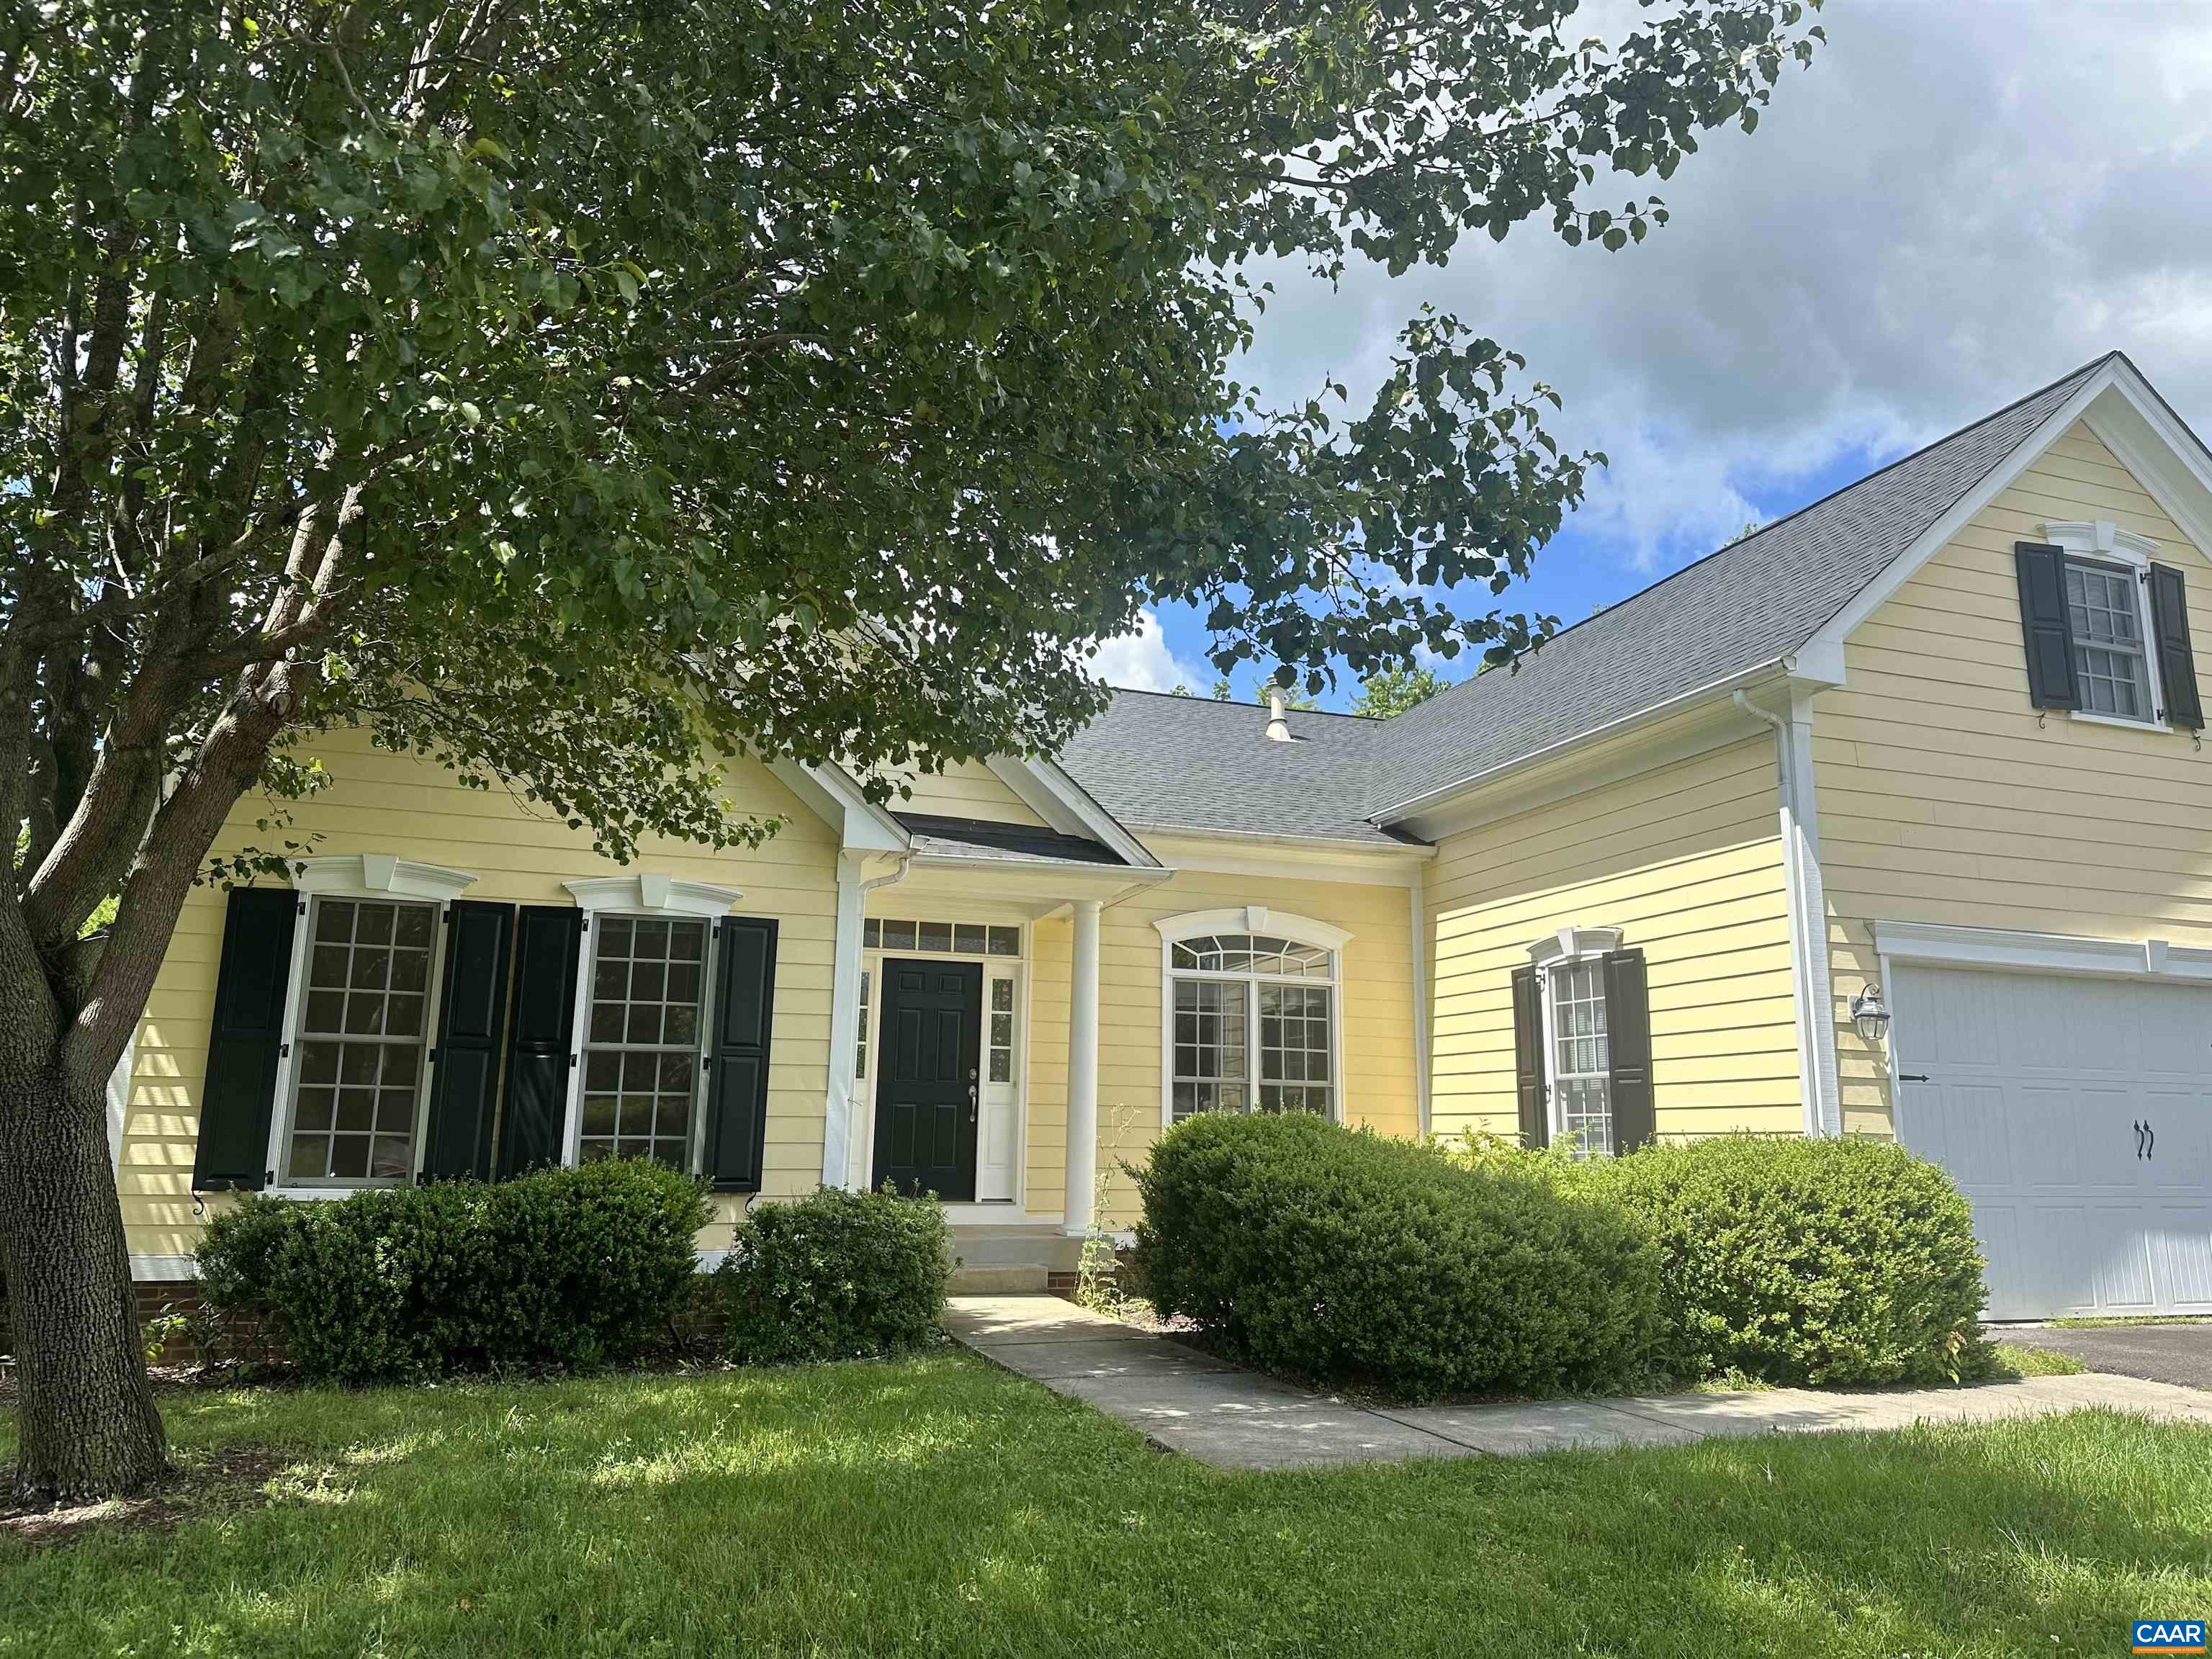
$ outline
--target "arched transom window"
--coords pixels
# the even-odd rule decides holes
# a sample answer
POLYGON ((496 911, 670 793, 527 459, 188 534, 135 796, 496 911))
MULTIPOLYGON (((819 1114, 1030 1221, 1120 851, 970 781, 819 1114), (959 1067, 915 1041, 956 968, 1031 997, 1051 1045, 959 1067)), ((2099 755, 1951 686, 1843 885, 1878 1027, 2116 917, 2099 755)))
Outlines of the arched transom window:
POLYGON ((1158 922, 1165 950, 1164 1115, 1172 1123, 1200 1111, 1308 1111, 1332 1116, 1338 1113, 1339 963, 1347 934, 1326 924, 1251 907, 1232 911, 1198 913, 1158 922))

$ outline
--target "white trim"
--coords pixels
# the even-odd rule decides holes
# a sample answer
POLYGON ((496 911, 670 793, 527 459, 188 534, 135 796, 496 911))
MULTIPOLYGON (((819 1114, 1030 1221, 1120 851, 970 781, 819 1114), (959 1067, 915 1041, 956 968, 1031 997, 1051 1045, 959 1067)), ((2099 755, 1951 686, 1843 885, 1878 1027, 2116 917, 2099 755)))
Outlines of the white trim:
POLYGON ((1620 949, 1623 931, 1618 927, 1567 927, 1530 944, 1526 951, 1534 966, 1548 969, 1565 962, 1607 954, 1620 949))
POLYGON ((1421 867, 1416 866, 1414 882, 1408 890, 1410 907, 1410 964, 1412 977, 1415 1100, 1419 1135, 1424 1142, 1430 1137, 1431 1122, 1430 1012, 1428 993, 1428 934, 1421 867))
POLYGON ((1805 673, 1802 652, 1796 658, 1781 654, 1522 756, 1438 787, 1372 815, 1370 821, 1380 824, 1400 823, 1431 811, 1464 793, 1478 789, 1612 736, 1617 736, 1734 690, 1785 673, 1805 673))
POLYGON ((1398 842, 1353 836, 1289 836, 1271 832, 1200 827, 1146 819, 1131 819, 1133 827, 1165 840, 1182 838, 1251 847, 1279 848, 1289 854, 1304 848, 1317 853, 1348 852, 1371 854, 1382 859, 1433 860, 1437 849, 1425 842, 1398 842))
POLYGON ((910 848, 910 837, 887 810, 869 800, 857 781, 842 768, 832 765, 810 766, 783 757, 769 763, 769 769, 805 805, 839 834, 841 848, 860 851, 903 853, 910 848))
POLYGON ((443 902, 457 897, 477 879, 475 873, 379 854, 317 856, 293 861, 293 888, 301 893, 368 897, 404 897, 443 902))
POLYGON ((739 889, 678 878, 663 872, 640 872, 624 875, 568 880, 562 884, 574 897, 578 908, 586 912, 627 912, 647 915, 678 915, 715 918, 724 916, 744 895, 739 889))
POLYGON ((2083 416, 2084 422, 2146 489, 2166 516, 2208 556, 2212 556, 2212 465, 2199 442, 2129 362, 2122 357, 2114 367, 2118 395, 2094 405, 2083 416))
MULTIPOLYGON (((586 904, 579 892, 579 907, 602 919, 625 915, 658 920, 676 916, 702 920, 705 934, 695 1056, 702 1062, 692 1072, 691 1125, 684 1173, 697 1176, 703 1169, 703 1148, 709 1099, 707 1060, 712 1054, 714 1000, 720 970, 720 930, 714 922, 728 908, 688 910, 668 905, 655 909, 586 904)), ((597 947, 603 933, 587 916, 577 955, 576 975, 572 993, 572 1047, 568 1063, 560 1167, 575 1168, 580 1164, 581 1103, 592 1043, 589 1036, 597 947)), ((573 891, 592 884, 572 882, 564 884, 573 891)), ((713 889, 737 898, 743 896, 730 889, 713 889)), ((630 878, 609 878, 614 883, 630 878)))
POLYGON ((1806 1135, 1827 1138, 1841 1134, 1840 1091, 1832 1018, 1833 989, 1829 963, 1826 903, 1819 850, 1817 796, 1812 743, 1813 715, 1810 690, 1793 687, 1787 716, 1768 709, 1738 690, 1734 700, 1740 709, 1773 726, 1776 740, 1778 829, 1784 863, 1785 909, 1793 980, 1793 1018, 1797 1041, 1800 1093, 1806 1135))
MULTIPOLYGON (((372 889, 330 885, 299 890, 280 1046, 264 1169, 270 1178, 264 1190, 278 1197, 343 1198, 361 1191, 404 1185, 419 1176, 426 1150, 429 1107, 437 1073, 431 1052, 436 1048, 443 993, 448 926, 444 906, 451 899, 393 888, 372 889), (434 906, 420 1051, 422 1057, 411 1131, 410 1176, 295 1184, 273 1179, 286 1165, 285 1154, 296 1106, 293 1078, 306 1011, 307 965, 313 928, 313 902, 319 899, 394 900, 434 906)), ((372 867, 366 855, 361 860, 364 873, 392 878, 391 873, 372 867)), ((416 870, 438 870, 440 866, 416 866, 416 870)), ((447 878, 465 872, 442 871, 447 878)))
MULTIPOLYGON (((1873 931, 1876 951, 1885 961, 1929 963, 2007 970, 2179 981, 2212 981, 2212 949, 2172 945, 2160 939, 2108 939, 1910 922, 1875 922, 1873 931)), ((1890 989, 1885 964, 1885 991, 1890 989)))
POLYGON ((133 1283, 180 1283, 196 1280, 199 1276, 197 1258, 189 1255, 134 1254, 128 1257, 130 1278, 133 1283))
POLYGON ((1272 934, 1339 951, 1354 937, 1349 932, 1307 916, 1255 905, 1195 911, 1155 919, 1153 925, 1165 945, 1211 933, 1231 932, 1272 934))
POLYGON ((1062 1232, 1072 1237, 1086 1233, 1095 1222, 1094 1191, 1097 1154, 1098 1115, 1097 1107, 1101 907, 1097 899, 1075 900, 1071 939, 1069 1027, 1066 1101, 1062 1232))
POLYGON ((837 855, 830 1052, 823 1127, 822 1185, 847 1186, 855 1069, 858 1051, 862 928, 866 887, 861 877, 865 854, 848 850, 837 855))
POLYGON ((1163 1131, 1173 1127, 1172 1097, 1175 1079, 1174 987, 1177 977, 1241 983, 1247 987, 1247 1110, 1256 1110, 1261 1070, 1257 989, 1261 983, 1325 985, 1329 995, 1331 1119, 1340 1123, 1351 1121, 1345 1072, 1344 987, 1346 976, 1343 951, 1353 934, 1310 917, 1254 905, 1188 912, 1153 920, 1161 938, 1160 1122, 1163 1131), (1326 949, 1330 952, 1330 974, 1326 981, 1259 975, 1249 970, 1214 973, 1174 967, 1173 945, 1188 939, 1223 932, 1268 934, 1326 949))
POLYGON ((1805 644, 1799 657, 1832 662, 1837 672, 1821 677, 1842 684, 1843 645, 1847 637, 1892 598, 1927 562, 2021 476, 2059 436, 2063 435, 2115 381, 2111 362, 2092 374, 2067 402, 1985 473, 1980 481, 1860 591, 1805 644))
POLYGON ((2152 713, 2148 717, 2134 718, 2077 708, 2068 712, 2071 720, 2156 732, 2170 732, 2172 728, 2164 717, 2165 702, 2147 580, 2151 565, 2160 547, 2155 541, 2118 527, 2111 520, 2092 521, 2046 521, 2040 526, 2047 542, 2058 547, 2065 558, 2087 565, 2104 565, 2111 574, 2132 577, 2141 656, 2144 666, 2145 689, 2152 713))
POLYGON ((106 1085, 106 1101, 112 1174, 119 1177, 119 1161, 135 1070, 135 1054, 140 1024, 134 1024, 131 1035, 106 1085))
POLYGON ((1101 842, 1131 866, 1139 869, 1158 867, 1158 861, 1134 836, 1054 762, 1043 757, 1027 758, 1000 756, 988 758, 985 764, 1052 829, 1063 834, 1076 835, 1101 842))
POLYGON ((1155 854, 1171 872, 1198 872, 1267 879, 1317 880, 1401 888, 1413 884, 1437 850, 1432 846, 1407 844, 1397 849, 1370 844, 1336 842, 1310 843, 1241 838, 1232 842, 1218 836, 1183 838, 1183 833, 1161 830, 1152 842, 1155 854))

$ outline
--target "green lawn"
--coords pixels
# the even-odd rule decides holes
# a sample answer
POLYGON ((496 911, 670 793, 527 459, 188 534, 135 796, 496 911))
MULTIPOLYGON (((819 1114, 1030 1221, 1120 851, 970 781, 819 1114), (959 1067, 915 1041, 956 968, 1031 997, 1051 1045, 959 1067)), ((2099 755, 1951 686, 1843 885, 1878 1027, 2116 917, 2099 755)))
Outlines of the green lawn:
POLYGON ((1109 1422, 966 1355, 890 1364, 351 1394, 264 1390, 167 1397, 179 1461, 252 1442, 297 1459, 262 1498, 158 1530, 94 1527, 62 1543, 0 1542, 0 1656, 503 1656, 823 1655, 2032 1655, 2124 1653, 2130 1619, 2212 1611, 2212 1432, 2098 1414, 1991 1426, 1270 1475, 1224 1474, 1154 1452, 1109 1422))

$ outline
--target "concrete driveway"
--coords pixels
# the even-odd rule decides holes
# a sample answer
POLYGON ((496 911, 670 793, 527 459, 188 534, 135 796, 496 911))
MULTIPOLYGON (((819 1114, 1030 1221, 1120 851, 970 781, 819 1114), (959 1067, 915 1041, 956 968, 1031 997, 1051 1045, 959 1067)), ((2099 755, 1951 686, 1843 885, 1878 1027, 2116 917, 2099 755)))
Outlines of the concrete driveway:
POLYGON ((2202 1389, 2212 1389, 2212 1322, 2193 1323, 2087 1327, 2008 1326, 1994 1332, 1997 1340, 2063 1352, 2077 1358, 2092 1370, 2202 1389))

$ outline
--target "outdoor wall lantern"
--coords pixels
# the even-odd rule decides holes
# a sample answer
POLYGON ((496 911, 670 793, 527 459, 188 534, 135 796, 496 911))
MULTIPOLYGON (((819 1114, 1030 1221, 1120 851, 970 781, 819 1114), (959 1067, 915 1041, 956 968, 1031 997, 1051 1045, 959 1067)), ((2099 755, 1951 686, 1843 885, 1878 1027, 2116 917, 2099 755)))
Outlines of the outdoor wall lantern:
POLYGON ((1879 984, 1870 981, 1850 999, 1850 1012, 1853 1024, 1863 1041, 1871 1046, 1879 1045, 1892 1018, 1884 1002, 1879 984))

